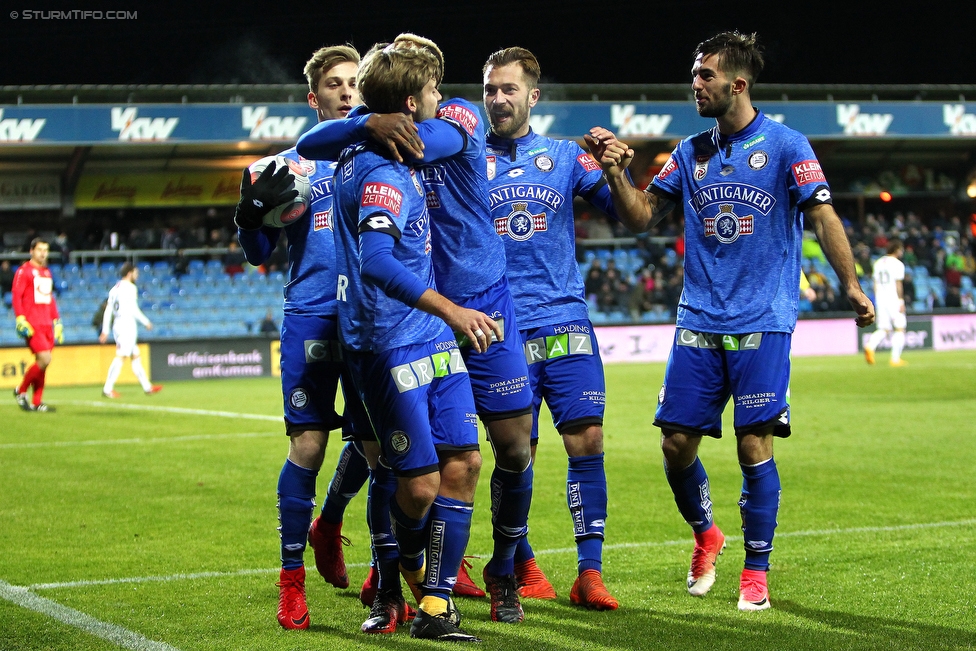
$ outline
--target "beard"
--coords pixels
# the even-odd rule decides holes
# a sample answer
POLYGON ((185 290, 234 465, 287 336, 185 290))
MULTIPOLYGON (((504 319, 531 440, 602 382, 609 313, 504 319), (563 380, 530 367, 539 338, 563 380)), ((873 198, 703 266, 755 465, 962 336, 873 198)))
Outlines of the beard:
POLYGON ((510 137, 522 129, 528 119, 528 105, 524 106, 513 106, 511 111, 497 114, 488 111, 488 118, 492 131, 497 135, 503 137, 510 137), (499 118, 509 118, 504 121, 500 121, 499 118))
POLYGON ((695 105, 701 117, 712 118, 718 118, 723 116, 730 110, 732 103, 731 84, 721 95, 711 98, 710 103, 702 106, 695 105))

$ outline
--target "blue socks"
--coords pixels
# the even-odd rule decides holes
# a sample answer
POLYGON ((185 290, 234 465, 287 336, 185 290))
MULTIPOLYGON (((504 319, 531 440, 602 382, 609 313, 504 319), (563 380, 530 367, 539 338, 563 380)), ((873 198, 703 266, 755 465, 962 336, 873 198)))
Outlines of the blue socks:
POLYGON ((396 540, 393 536, 390 512, 391 502, 397 487, 397 479, 390 468, 379 464, 372 472, 368 491, 367 518, 371 534, 373 555, 379 577, 378 588, 384 589, 399 586, 399 553, 396 540))
POLYGON ((277 489, 281 544, 281 560, 283 569, 294 570, 304 565, 303 556, 307 541, 308 532, 314 508, 315 487, 317 472, 301 467, 287 459, 280 473, 277 489))
POLYGON ((695 533, 702 533, 712 526, 712 503, 710 497, 708 478, 700 459, 696 457, 695 461, 689 467, 679 470, 670 470, 665 466, 666 477, 673 492, 676 504, 682 516, 693 529, 695 533))
POLYGON ((517 546, 524 540, 528 530, 527 521, 532 494, 533 468, 531 462, 527 469, 521 472, 508 471, 496 466, 491 476, 491 506, 494 548, 492 557, 488 564, 488 573, 494 576, 506 576, 514 573, 514 558, 517 546))
POLYGON ((769 568, 769 555, 773 548, 772 543, 780 499, 781 485, 775 462, 773 458, 754 466, 741 465, 743 477, 743 487, 739 502, 746 555, 745 569, 765 571, 769 568))
POLYGON ((427 552, 427 567, 424 588, 425 595, 435 596, 446 600, 453 589, 469 538, 474 504, 438 495, 431 506, 427 520, 430 534, 427 552))
POLYGON ((593 569, 602 572, 602 550, 607 509, 607 485, 604 467, 604 453, 597 455, 569 457, 567 483, 567 502, 573 521, 578 553, 578 572, 593 569))
POLYGON ((336 524, 342 522, 344 511, 350 501, 361 489, 369 477, 369 469, 365 458, 353 442, 347 442, 340 454, 335 473, 330 484, 322 511, 322 517, 325 522, 336 524))

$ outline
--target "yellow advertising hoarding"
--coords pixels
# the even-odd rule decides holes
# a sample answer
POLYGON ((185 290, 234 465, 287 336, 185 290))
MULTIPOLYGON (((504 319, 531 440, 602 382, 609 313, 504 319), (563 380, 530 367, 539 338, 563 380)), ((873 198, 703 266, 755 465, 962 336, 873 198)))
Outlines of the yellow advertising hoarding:
MULTIPOLYGON (((100 385, 104 383, 110 365, 115 356, 115 345, 79 345, 77 346, 55 346, 52 355, 52 363, 48 368, 45 380, 45 387, 59 386, 100 385)), ((0 389, 10 389, 17 386, 22 382, 25 372, 34 362, 34 356, 26 346, 19 348, 0 348, 0 389)), ((139 384, 131 370, 131 366, 126 360, 117 384, 139 384)), ((149 348, 148 344, 139 344, 141 359, 147 374, 151 377, 149 348)))
POLYGON ((239 201, 240 181, 240 171, 224 172, 196 172, 182 173, 176 172, 132 174, 87 174, 82 176, 75 191, 75 206, 82 209, 93 208, 190 206, 234 205, 239 201))

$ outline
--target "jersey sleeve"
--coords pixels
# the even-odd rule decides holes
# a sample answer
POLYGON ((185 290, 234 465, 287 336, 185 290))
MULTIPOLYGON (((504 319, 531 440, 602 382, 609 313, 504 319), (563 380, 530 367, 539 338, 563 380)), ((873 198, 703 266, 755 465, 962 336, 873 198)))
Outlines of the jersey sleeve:
POLYGON ((22 266, 15 273, 14 281, 12 287, 12 305, 15 317, 26 316, 33 302, 32 293, 33 291, 32 278, 30 274, 26 272, 26 267, 22 266))
POLYGON ((368 136, 365 124, 371 114, 367 113, 353 117, 320 122, 299 138, 296 147, 298 154, 308 159, 335 161, 344 147, 366 140, 368 136))
POLYGON ((114 287, 109 293, 102 319, 101 333, 107 336, 110 333, 114 311, 115 295, 116 291, 114 287))
POLYGON ((682 195, 681 174, 681 169, 678 161, 680 160, 680 145, 673 150, 665 164, 660 171, 648 185, 645 191, 664 196, 678 203, 682 195))
POLYGON ((584 199, 613 218, 617 219, 616 211, 613 205, 611 194, 599 163, 576 143, 572 141, 572 154, 575 159, 573 166, 573 179, 574 195, 584 199))
POLYGON ((832 203, 831 193, 821 166, 807 139, 803 136, 797 133, 792 140, 789 159, 790 167, 787 177, 787 182, 792 203, 798 206, 801 210, 805 210, 813 206, 832 203))
POLYGON ((282 229, 265 226, 252 230, 238 229, 238 240, 247 262, 255 266, 263 264, 271 255, 275 249, 280 233, 282 229))
POLYGON ((464 151, 467 144, 467 139, 463 131, 453 122, 441 119, 432 119, 418 123, 418 135, 424 146, 424 157, 422 162, 427 163, 435 162, 452 157, 464 151))
POLYGON ((382 166, 373 170, 365 177, 361 187, 359 202, 358 232, 376 231, 388 234, 396 240, 400 239, 404 222, 403 209, 403 191, 401 187, 401 177, 388 166, 382 166))

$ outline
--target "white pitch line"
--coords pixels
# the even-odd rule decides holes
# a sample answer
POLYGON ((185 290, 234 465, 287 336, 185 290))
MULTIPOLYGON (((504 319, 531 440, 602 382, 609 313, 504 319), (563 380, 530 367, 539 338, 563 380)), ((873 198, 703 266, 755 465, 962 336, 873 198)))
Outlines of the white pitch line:
POLYGON ((135 632, 120 626, 99 620, 84 613, 31 593, 28 588, 14 586, 0 580, 0 598, 22 607, 44 615, 130 650, 137 651, 179 651, 176 647, 149 639, 135 632))
MULTIPOLYGON (((168 582, 206 578, 218 578, 277 573, 281 568, 268 568, 266 569, 245 569, 236 571, 189 573, 150 577, 132 577, 126 578, 33 584, 27 587, 28 590, 40 590, 134 583, 168 582)), ((778 533, 776 537, 792 537, 846 535, 864 533, 898 532, 925 529, 976 525, 976 518, 967 520, 899 525, 799 531, 778 533)), ((605 550, 662 547, 691 545, 691 539, 612 544, 603 546, 605 550)), ((536 555, 545 555, 577 552, 576 547, 535 550, 536 555)), ((346 565, 353 568, 368 567, 368 563, 355 563, 346 565)), ((726 541, 741 541, 741 536, 727 536, 726 541)), ((474 554, 475 557, 490 558, 490 553, 474 554)))
POLYGON ((247 433, 205 434, 170 437, 111 439, 72 441, 66 441, 15 443, 0 444, 0 449, 45 449, 63 447, 92 446, 165 443, 223 439, 277 437, 281 435, 280 432, 249 432, 247 433))
POLYGON ((153 411, 184 414, 243 419, 268 421, 280 423, 284 421, 282 416, 275 416, 212 410, 207 410, 151 405, 131 404, 114 402, 110 403, 95 401, 62 401, 63 404, 113 409, 125 409, 145 411, 153 411))

